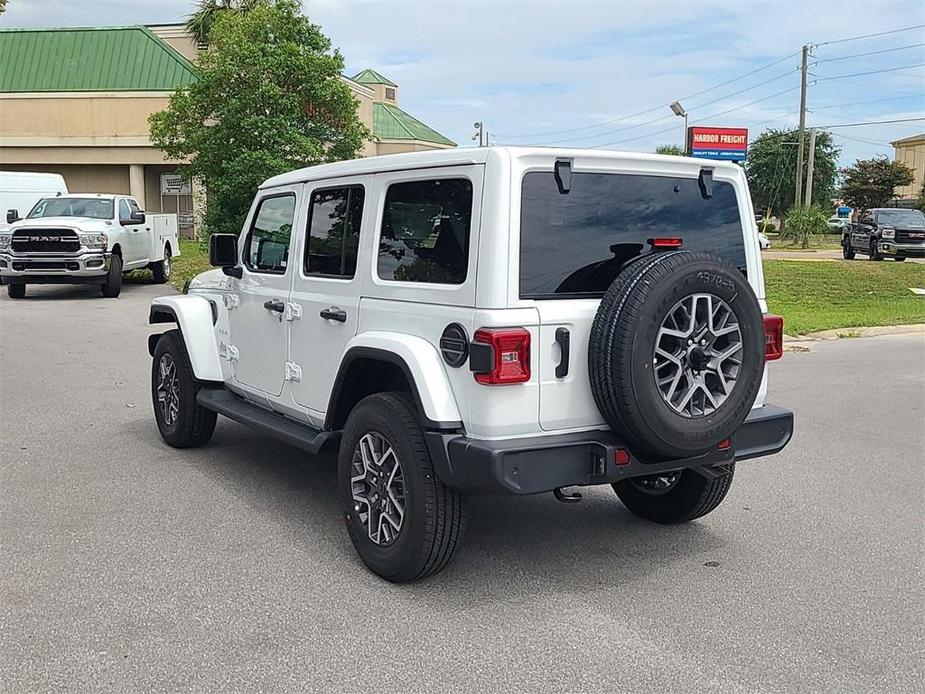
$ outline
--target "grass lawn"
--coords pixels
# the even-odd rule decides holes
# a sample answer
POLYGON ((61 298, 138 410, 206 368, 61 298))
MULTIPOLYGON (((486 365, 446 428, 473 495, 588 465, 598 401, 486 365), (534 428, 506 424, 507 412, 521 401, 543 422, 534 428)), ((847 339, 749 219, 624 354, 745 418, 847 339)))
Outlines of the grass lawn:
POLYGON ((180 240, 180 256, 172 259, 172 269, 170 282, 177 290, 182 291, 188 281, 197 275, 208 270, 213 269, 209 263, 208 246, 198 241, 180 240))
POLYGON ((808 252, 819 250, 841 250, 840 235, 831 234, 819 235, 811 237, 809 247, 805 249, 798 245, 793 245, 792 240, 788 239, 781 240, 779 234, 773 233, 767 235, 771 243, 771 251, 785 251, 808 252))
MULTIPOLYGON (((193 277, 205 271, 212 269, 209 263, 207 245, 202 244, 198 241, 180 240, 180 256, 171 258, 171 274, 169 281, 173 287, 182 292, 187 282, 193 277)), ((145 284, 153 281, 150 269, 131 271, 126 277, 125 282, 145 284)))
POLYGON ((909 291, 909 287, 925 287, 925 265, 914 263, 855 261, 811 262, 784 260, 766 260, 763 264, 769 310, 784 317, 785 332, 795 335, 835 328, 925 323, 925 298, 909 291))

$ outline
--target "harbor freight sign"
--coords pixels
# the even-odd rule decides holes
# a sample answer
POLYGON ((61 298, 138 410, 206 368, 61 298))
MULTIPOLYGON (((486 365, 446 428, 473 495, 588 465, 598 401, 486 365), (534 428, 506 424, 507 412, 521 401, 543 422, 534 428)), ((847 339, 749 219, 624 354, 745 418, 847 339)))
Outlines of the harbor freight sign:
POLYGON ((701 158, 740 161, 746 160, 748 138, 748 130, 744 128, 723 128, 692 126, 688 129, 688 146, 691 157, 701 158))

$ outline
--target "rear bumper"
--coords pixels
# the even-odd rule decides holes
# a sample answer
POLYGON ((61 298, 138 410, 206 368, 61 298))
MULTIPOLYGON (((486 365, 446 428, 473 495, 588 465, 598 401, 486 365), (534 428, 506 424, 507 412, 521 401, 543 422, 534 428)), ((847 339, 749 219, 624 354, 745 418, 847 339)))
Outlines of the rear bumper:
POLYGON ((558 487, 612 483, 632 477, 689 468, 708 476, 725 475, 729 463, 773 454, 783 449, 791 439, 793 428, 793 412, 771 405, 753 409, 744 423, 732 437, 730 448, 691 458, 662 461, 648 461, 631 454, 626 464, 616 465, 615 452, 627 447, 613 431, 601 430, 530 438, 495 441, 472 439, 462 435, 427 432, 426 437, 437 476, 448 487, 468 492, 532 494, 550 491, 558 487))

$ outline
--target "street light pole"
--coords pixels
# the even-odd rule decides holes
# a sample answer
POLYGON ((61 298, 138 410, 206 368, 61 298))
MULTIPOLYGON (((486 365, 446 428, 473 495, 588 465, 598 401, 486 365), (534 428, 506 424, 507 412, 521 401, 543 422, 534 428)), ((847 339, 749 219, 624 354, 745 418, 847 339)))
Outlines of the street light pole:
POLYGON ((675 115, 684 118, 684 131, 682 141, 682 148, 686 154, 687 152, 687 143, 688 121, 688 113, 678 101, 670 103, 669 107, 675 115))
POLYGON ((476 130, 471 139, 474 140, 478 139, 479 143, 479 147, 487 146, 483 142, 483 136, 485 132, 484 126, 484 122, 480 121, 473 123, 473 126, 476 130))

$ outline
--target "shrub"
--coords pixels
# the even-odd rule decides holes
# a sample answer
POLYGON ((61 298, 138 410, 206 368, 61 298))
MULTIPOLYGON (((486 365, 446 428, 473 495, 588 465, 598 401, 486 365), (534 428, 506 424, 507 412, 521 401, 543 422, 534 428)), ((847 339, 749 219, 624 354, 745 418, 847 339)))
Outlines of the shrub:
POLYGON ((822 207, 818 205, 811 206, 792 208, 787 215, 785 224, 781 234, 782 239, 791 239, 794 246, 798 244, 808 249, 812 235, 823 234, 828 230, 826 213, 822 207))

